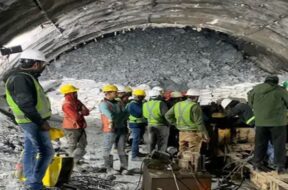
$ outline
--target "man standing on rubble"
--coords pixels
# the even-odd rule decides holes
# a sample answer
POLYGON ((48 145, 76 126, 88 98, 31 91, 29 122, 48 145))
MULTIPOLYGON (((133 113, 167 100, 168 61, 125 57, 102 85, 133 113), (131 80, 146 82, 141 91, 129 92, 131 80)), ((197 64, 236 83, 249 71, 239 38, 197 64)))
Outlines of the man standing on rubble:
POLYGON ((203 116, 202 111, 200 106, 197 102, 199 98, 200 94, 200 89, 189 89, 186 94, 187 99, 183 101, 176 103, 165 115, 166 120, 171 124, 176 126, 179 131, 179 156, 182 156, 183 152, 187 150, 191 152, 200 154, 200 152, 202 141, 209 141, 208 133, 204 125, 203 120, 203 116))
POLYGON ((254 111, 255 119, 256 133, 255 142, 254 165, 256 169, 261 170, 266 153, 269 140, 273 143, 274 151, 274 163, 277 167, 278 174, 285 173, 286 154, 286 150, 285 146, 286 140, 286 132, 287 118, 286 113, 288 106, 288 94, 283 88, 278 85, 280 79, 276 76, 268 76, 263 83, 255 86, 252 90, 248 92, 248 102, 254 111))
POLYGON ((43 53, 36 50, 29 49, 24 51, 19 58, 20 65, 18 69, 8 74, 8 77, 5 77, 6 87, 6 99, 15 117, 15 119, 24 132, 24 152, 23 161, 25 181, 25 186, 30 190, 40 190, 43 186, 42 180, 47 168, 53 157, 54 153, 49 134, 50 126, 47 121, 51 115, 50 103, 48 97, 46 96, 42 87, 38 81, 38 78, 46 67, 47 61, 43 53), (37 154, 40 156, 36 159, 37 154))
POLYGON ((144 103, 143 106, 143 116, 147 119, 148 123, 149 143, 149 149, 150 153, 155 149, 157 144, 157 150, 165 152, 167 148, 169 133, 169 129, 168 124, 165 118, 165 115, 168 110, 167 104, 163 100, 161 96, 161 92, 157 90, 150 90, 149 93, 150 100, 149 101, 144 103))
POLYGON ((85 149, 87 145, 87 136, 85 130, 87 124, 84 117, 89 115, 89 111, 87 108, 78 98, 77 91, 80 90, 71 84, 66 84, 60 87, 60 92, 64 95, 65 99, 62 108, 64 115, 62 126, 65 131, 65 135, 68 141, 68 149, 69 155, 74 158, 74 167, 78 168, 80 164, 80 161, 86 153, 85 149))

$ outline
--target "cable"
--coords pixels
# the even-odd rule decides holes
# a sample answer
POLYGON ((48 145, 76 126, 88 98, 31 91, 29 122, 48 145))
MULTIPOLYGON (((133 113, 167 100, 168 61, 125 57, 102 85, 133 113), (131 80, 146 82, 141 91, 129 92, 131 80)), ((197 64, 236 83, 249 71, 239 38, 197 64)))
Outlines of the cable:
POLYGON ((140 184, 142 177, 143 173, 143 169, 144 161, 146 160, 143 160, 141 164, 140 169, 141 174, 140 174, 138 182, 136 187, 135 190, 137 190, 140 184))
POLYGON ((169 166, 168 169, 170 169, 172 173, 173 177, 177 190, 180 190, 179 186, 177 182, 176 176, 171 165, 172 164, 167 165, 169 166))

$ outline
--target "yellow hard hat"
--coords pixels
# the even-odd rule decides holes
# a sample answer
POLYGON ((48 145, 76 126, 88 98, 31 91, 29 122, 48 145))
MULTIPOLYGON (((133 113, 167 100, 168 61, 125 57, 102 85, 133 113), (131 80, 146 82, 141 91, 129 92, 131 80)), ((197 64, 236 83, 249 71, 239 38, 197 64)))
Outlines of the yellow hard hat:
POLYGON ((133 91, 133 95, 136 96, 146 96, 146 94, 144 90, 140 89, 136 89, 133 91))
POLYGON ((66 94, 70 93, 77 92, 79 89, 74 86, 71 84, 66 84, 60 87, 60 91, 62 94, 66 94))
POLYGON ((118 89, 115 85, 111 84, 106 84, 108 85, 103 86, 102 91, 105 92, 117 92, 118 90, 118 89))
POLYGON ((128 86, 126 86, 125 85, 124 90, 126 93, 131 93, 132 92, 132 88, 128 86))

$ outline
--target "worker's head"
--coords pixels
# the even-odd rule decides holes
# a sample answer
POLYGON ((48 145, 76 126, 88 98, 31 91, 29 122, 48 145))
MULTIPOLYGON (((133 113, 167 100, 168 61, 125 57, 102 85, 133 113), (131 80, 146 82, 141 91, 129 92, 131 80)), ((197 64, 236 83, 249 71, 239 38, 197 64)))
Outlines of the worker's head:
POLYGON ((46 59, 44 54, 38 50, 28 49, 21 53, 19 61, 20 61, 20 69, 24 70, 28 70, 32 72, 33 73, 40 75, 44 70, 46 65, 47 65, 47 59, 46 59))
POLYGON ((221 105, 224 110, 229 107, 229 106, 232 101, 232 99, 228 98, 226 98, 221 101, 221 105))
POLYGON ((126 94, 125 87, 122 85, 117 85, 118 91, 117 92, 117 96, 120 98, 124 97, 126 94))
POLYGON ((200 89, 192 88, 194 89, 191 88, 190 90, 189 88, 185 95, 188 99, 190 99, 195 102, 197 102, 200 96, 200 89))
POLYGON ((264 82, 272 85, 277 85, 279 83, 279 79, 278 76, 272 75, 266 77, 264 82))
POLYGON ((155 99, 161 97, 162 93, 161 95, 161 91, 153 89, 149 91, 149 98, 151 99, 155 99))
POLYGON ((77 91, 80 90, 71 84, 65 84, 61 86, 60 89, 60 93, 61 93, 65 96, 70 95, 72 94, 76 99, 77 97, 77 91))
POLYGON ((132 93, 134 97, 135 100, 139 100, 140 101, 144 100, 144 99, 146 95, 145 91, 142 89, 137 89, 133 90, 133 93, 132 93))
POLYGON ((127 94, 127 96, 130 96, 128 97, 132 96, 132 88, 128 86, 125 86, 124 89, 127 94))
POLYGON ((163 88, 159 86, 156 86, 152 88, 152 90, 159 91, 160 95, 163 96, 164 94, 164 89, 163 88))
POLYGON ((111 84, 106 84, 108 85, 104 85, 102 89, 102 91, 105 95, 105 98, 109 100, 112 100, 116 98, 117 97, 117 93, 118 89, 115 85, 111 84))

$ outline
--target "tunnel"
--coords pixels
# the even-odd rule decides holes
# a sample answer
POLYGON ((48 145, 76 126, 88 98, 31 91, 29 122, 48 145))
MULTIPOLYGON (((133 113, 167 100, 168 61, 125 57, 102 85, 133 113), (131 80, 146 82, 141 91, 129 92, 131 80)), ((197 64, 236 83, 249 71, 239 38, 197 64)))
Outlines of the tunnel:
MULTIPOLYGON (((24 48, 36 48, 44 51, 51 61, 55 60, 62 54, 83 45, 92 40, 96 41, 108 34, 126 33, 136 28, 144 29, 151 27, 170 27, 179 28, 190 27, 196 31, 200 32, 207 29, 228 35, 232 43, 247 54, 253 57, 258 66, 271 73, 279 73, 283 71, 287 71, 287 11, 288 7, 286 1, 278 0, 271 2, 263 0, 251 1, 245 0, 236 2, 232 0, 226 1, 204 1, 200 0, 194 1, 152 0, 110 1, 91 1, 87 0, 79 1, 70 0, 60 1, 30 0, 14 1, 1 1, 0 6, 1 10, 0 25, 0 44, 4 47, 13 37, 29 32, 36 35, 29 42, 25 43, 24 48)), ((13 61, 12 57, 9 61, 13 61)))
MULTIPOLYGON (((51 101, 53 114, 57 116, 56 125, 60 125, 62 111, 61 106, 63 97, 59 92, 60 84, 72 83, 80 88, 79 98, 92 109, 88 124, 94 126, 89 132, 97 137, 89 141, 94 143, 95 139, 100 138, 100 129, 94 130, 99 125, 99 112, 98 105, 103 97, 100 89, 106 82, 132 86, 139 86, 146 90, 154 86, 161 86, 170 91, 175 90, 184 91, 193 87, 201 88, 209 102, 229 97, 246 98, 248 90, 257 83, 262 82, 268 74, 278 74, 282 82, 287 79, 288 63, 288 2, 284 0, 238 0, 94 0, 0 0, 0 48, 4 49, 15 46, 21 45, 23 50, 28 49, 37 49, 44 52, 50 64, 40 79, 51 101)), ((12 154, 8 154, 8 159, 14 160, 22 148, 21 139, 21 133, 12 122, 6 122, 6 116, 1 114, 1 119, 5 120, 5 130, 0 131, 1 137, 9 133, 10 128, 15 132, 14 136, 6 136, 1 143, 8 147, 7 152, 11 150, 10 146, 16 144, 12 154)), ((0 79, 17 65, 19 54, 12 54, 8 56, 0 56, 0 79)), ((11 117, 4 102, 4 86, 0 86, 0 111, 11 117)), ((94 159, 103 159, 95 156, 99 153, 90 147, 88 155, 94 159)), ((133 185, 137 184, 138 178, 134 177, 133 185)), ((93 164, 97 162, 91 159, 93 164)), ((9 165, 7 170, 13 166, 9 165)))

